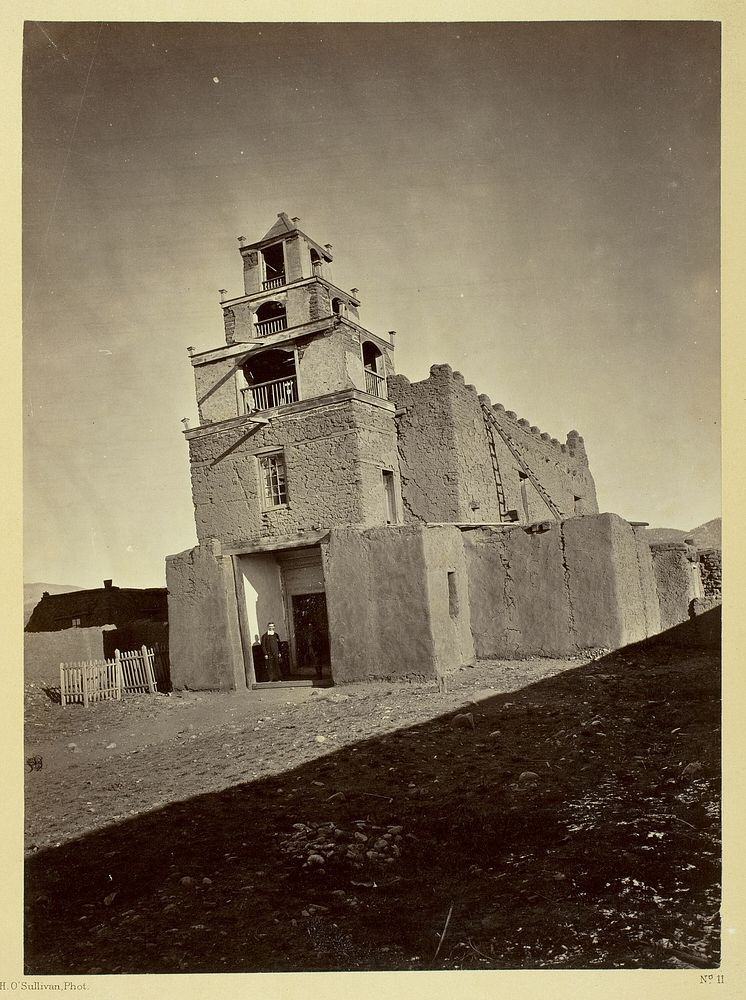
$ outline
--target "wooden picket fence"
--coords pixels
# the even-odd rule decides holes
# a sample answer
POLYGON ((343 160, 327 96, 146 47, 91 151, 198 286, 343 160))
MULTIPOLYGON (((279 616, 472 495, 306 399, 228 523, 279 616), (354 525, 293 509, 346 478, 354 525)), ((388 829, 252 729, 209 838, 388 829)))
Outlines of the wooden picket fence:
POLYGON ((85 706, 105 700, 121 700, 123 693, 147 693, 154 694, 158 691, 155 666, 158 662, 157 673, 162 677, 168 674, 168 662, 163 650, 148 649, 145 645, 138 651, 122 652, 115 650, 115 659, 60 664, 60 704, 81 703, 85 706))

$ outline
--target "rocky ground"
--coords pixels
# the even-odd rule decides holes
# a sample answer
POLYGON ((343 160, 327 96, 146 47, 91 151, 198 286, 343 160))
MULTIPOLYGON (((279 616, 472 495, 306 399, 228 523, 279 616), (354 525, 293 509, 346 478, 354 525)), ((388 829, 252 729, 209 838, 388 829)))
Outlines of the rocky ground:
POLYGON ((654 639, 594 660, 487 663, 453 674, 446 693, 427 683, 268 691, 246 695, 143 696, 120 703, 61 707, 37 687, 27 689, 26 871, 27 974, 173 972, 553 968, 713 968, 719 962, 719 658, 716 651, 654 639))

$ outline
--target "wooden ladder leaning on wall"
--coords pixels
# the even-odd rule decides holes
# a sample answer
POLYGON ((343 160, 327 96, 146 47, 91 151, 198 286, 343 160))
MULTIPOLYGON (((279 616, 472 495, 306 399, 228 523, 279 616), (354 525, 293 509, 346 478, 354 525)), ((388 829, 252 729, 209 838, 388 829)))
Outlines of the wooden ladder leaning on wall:
POLYGON ((504 516, 506 512, 506 504, 504 490, 497 460, 493 434, 495 430, 509 449, 523 470, 527 477, 544 501, 556 520, 563 520, 563 513, 544 488, 521 454, 520 447, 514 440, 500 425, 489 406, 484 403, 480 403, 487 432, 490 453, 496 484, 500 515, 504 516))

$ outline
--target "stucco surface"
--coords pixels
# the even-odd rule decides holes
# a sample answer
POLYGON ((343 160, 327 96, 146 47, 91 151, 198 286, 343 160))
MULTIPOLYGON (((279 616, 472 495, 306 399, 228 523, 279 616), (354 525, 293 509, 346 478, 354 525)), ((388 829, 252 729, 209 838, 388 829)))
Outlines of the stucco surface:
POLYGON ((70 663, 104 659, 103 629, 99 627, 94 628, 73 628, 49 632, 32 632, 24 633, 24 673, 26 682, 59 684, 59 663, 70 663))
POLYGON ((654 591, 652 563, 642 561, 638 552, 639 542, 632 527, 614 514, 569 518, 559 523, 550 523, 546 531, 528 531, 523 528, 469 530, 463 535, 468 567, 473 636, 478 659, 530 655, 567 655, 590 648, 615 648, 659 631, 660 625, 654 591))
POLYGON ((346 352, 348 348, 359 351, 359 346, 349 334, 336 329, 333 333, 316 337, 301 348, 298 363, 299 395, 301 399, 309 399, 338 389, 353 388, 361 388, 360 384, 355 384, 349 376, 346 352))
POLYGON ((521 524, 553 517, 549 507, 530 481, 521 487, 522 464, 500 434, 486 427, 482 407, 483 402, 511 441, 517 453, 560 510, 562 516, 598 513, 595 486, 589 468, 583 440, 576 432, 570 432, 564 445, 499 404, 494 405, 447 365, 433 365, 428 379, 413 384, 402 375, 389 378, 389 395, 403 412, 398 416, 400 464, 404 502, 408 520, 482 522, 501 520, 495 477, 489 447, 489 437, 493 439, 507 510, 517 510, 521 524))
POLYGON ((339 527, 332 529, 328 542, 322 546, 331 646, 332 675, 336 684, 369 678, 435 677, 438 667, 426 575, 422 528, 402 527, 360 529, 339 527))
POLYGON ((384 523, 382 467, 396 468, 396 445, 393 412, 353 399, 294 414, 278 412, 271 425, 258 428, 250 423, 208 428, 189 440, 194 504, 198 538, 218 538, 226 545, 236 546, 263 537, 273 537, 345 523, 384 523), (262 510, 257 452, 275 448, 284 455, 287 477, 288 503, 282 506, 262 510), (371 503, 370 494, 375 480, 376 503, 371 503))
POLYGON ((238 382, 243 386, 246 382, 238 376, 240 364, 246 359, 224 358, 194 367, 195 388, 200 422, 205 424, 233 418, 239 415, 238 382))
POLYGON ((472 628, 477 658, 488 659, 526 655, 566 655, 575 648, 571 631, 571 615, 568 586, 563 561, 561 527, 554 523, 548 531, 528 534, 523 528, 470 530, 463 535, 468 565, 472 628))
POLYGON ((665 630, 690 618, 691 601, 696 597, 692 583, 692 565, 688 557, 688 548, 682 544, 662 544, 650 546, 660 610, 661 628, 665 630))
POLYGON ((221 555, 220 544, 211 541, 166 559, 169 614, 171 679, 174 690, 232 690, 246 687, 238 620, 236 592, 231 559, 221 555))
POLYGON ((609 521, 612 550, 611 560, 617 592, 618 604, 621 612, 622 644, 635 642, 660 631, 660 613, 650 552, 642 531, 638 531, 617 515, 606 514, 600 516, 609 521))
POLYGON ((422 534, 423 550, 436 672, 444 674, 461 666, 474 664, 476 659, 471 629, 471 619, 469 599, 468 574, 463 541, 460 530, 451 526, 442 525, 426 527, 422 534), (449 584, 449 573, 453 577, 449 584))

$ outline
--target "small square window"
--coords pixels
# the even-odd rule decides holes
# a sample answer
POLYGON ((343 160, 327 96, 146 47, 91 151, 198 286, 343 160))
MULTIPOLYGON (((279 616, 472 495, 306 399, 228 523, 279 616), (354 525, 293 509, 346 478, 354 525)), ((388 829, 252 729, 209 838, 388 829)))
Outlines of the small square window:
POLYGON ((285 463, 282 454, 261 456, 259 460, 260 464, 263 498, 265 509, 280 506, 287 503, 287 492, 285 463))
POLYGON ((73 618, 72 621, 72 627, 80 627, 81 625, 81 618, 73 618))

